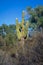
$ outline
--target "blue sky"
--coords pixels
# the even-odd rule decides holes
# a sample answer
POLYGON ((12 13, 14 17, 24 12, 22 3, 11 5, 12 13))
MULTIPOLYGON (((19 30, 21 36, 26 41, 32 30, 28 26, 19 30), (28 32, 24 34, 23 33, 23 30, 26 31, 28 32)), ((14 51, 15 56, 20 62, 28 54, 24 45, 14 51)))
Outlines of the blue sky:
POLYGON ((15 20, 17 17, 20 22, 22 15, 21 17, 22 13, 22 10, 26 10, 27 5, 28 6, 35 7, 39 5, 43 5, 43 0, 0 0, 0 25, 4 24, 2 23, 7 24, 15 24, 15 20))

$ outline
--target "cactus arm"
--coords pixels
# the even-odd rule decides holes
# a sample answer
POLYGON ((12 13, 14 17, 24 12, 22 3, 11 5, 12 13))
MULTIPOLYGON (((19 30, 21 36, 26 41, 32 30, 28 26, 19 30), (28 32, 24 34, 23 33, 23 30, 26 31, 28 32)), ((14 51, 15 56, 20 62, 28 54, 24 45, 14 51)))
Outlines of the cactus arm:
POLYGON ((16 19, 16 30, 18 39, 25 38, 23 37, 27 36, 28 32, 28 22, 26 22, 26 24, 25 22, 24 19, 24 12, 22 12, 22 22, 20 23, 18 23, 18 19, 16 19), (24 24, 25 23, 25 24, 25 26, 24 24))
POLYGON ((16 19, 16 30, 18 39, 20 39, 21 35, 20 37, 20 31, 19 30, 20 26, 18 22, 18 19, 16 19))

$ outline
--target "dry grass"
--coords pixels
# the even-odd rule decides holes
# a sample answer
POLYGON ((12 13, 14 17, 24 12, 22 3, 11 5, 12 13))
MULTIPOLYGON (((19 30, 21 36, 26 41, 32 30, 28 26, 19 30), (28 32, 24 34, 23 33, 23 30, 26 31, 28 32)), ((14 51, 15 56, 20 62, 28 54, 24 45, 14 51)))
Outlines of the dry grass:
POLYGON ((28 39, 29 40, 25 40, 24 48, 24 52, 23 54, 23 49, 19 47, 19 43, 18 45, 19 41, 17 44, 14 44, 16 45, 12 47, 7 49, 6 47, 6 49, 7 51, 0 50, 0 65, 43 65, 43 35, 39 33, 34 37, 33 35, 33 37, 28 39), (16 55, 16 50, 18 54, 18 56, 16 56, 16 55), (3 60, 3 61, 2 62, 2 60, 3 60))

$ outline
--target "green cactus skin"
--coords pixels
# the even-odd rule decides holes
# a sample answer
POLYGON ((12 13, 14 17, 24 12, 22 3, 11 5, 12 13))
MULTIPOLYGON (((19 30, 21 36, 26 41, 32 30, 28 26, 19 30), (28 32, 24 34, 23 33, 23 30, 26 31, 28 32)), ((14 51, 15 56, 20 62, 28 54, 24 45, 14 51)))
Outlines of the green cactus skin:
POLYGON ((28 25, 28 22, 25 23, 25 21, 24 21, 24 11, 22 12, 22 22, 21 22, 19 24, 18 19, 16 18, 16 32, 17 32, 17 37, 18 37, 18 39, 20 39, 26 37, 28 33, 28 26, 30 26, 28 25), (25 25, 24 25, 25 24, 25 25))

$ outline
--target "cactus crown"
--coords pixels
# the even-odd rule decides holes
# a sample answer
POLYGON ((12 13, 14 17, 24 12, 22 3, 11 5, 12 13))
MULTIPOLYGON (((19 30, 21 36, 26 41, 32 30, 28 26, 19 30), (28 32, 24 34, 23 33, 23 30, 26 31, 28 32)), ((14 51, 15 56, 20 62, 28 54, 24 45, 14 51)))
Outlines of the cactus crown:
POLYGON ((24 18, 24 10, 22 13, 22 22, 19 23, 17 17, 16 20, 16 30, 18 39, 25 38, 27 36, 28 32, 28 22, 25 23, 24 18))

